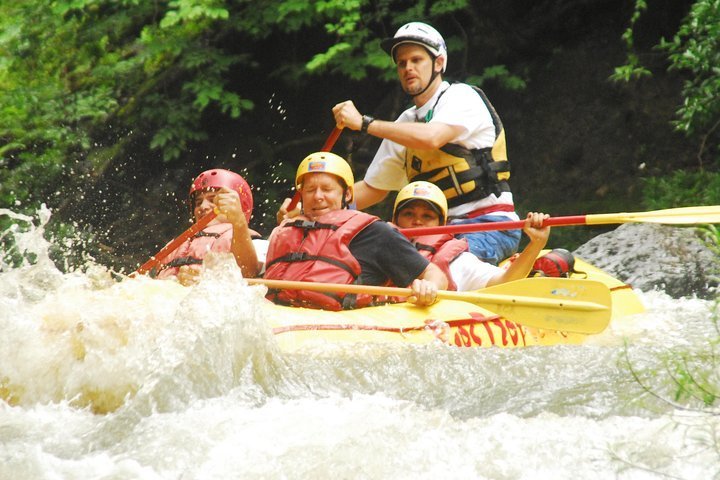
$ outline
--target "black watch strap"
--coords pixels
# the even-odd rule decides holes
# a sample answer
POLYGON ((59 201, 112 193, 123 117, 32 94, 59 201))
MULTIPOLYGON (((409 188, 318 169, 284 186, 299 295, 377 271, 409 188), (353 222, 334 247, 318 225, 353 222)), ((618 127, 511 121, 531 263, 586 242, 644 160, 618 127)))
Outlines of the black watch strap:
POLYGON ((361 132, 366 133, 371 122, 372 123, 375 119, 371 116, 367 115, 363 115, 362 117, 362 121, 361 132))

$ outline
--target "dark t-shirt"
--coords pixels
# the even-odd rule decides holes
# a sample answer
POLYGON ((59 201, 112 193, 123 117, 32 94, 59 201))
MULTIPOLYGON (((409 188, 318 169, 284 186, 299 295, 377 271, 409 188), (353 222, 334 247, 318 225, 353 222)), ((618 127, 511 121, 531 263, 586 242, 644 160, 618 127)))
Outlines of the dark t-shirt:
POLYGON ((407 287, 427 268, 429 261, 417 252, 414 246, 400 233, 386 222, 376 221, 358 233, 350 243, 349 248, 354 257, 358 260, 362 270, 357 283, 367 285, 383 285, 389 278, 397 287, 407 287))

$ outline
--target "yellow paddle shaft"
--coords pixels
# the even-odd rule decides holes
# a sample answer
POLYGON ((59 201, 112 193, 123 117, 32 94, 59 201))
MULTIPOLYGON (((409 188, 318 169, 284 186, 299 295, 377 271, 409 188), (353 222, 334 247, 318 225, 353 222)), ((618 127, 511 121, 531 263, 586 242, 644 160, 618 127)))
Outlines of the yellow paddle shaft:
MULTIPOLYGON (((460 292, 439 290, 438 299, 458 300, 473 303, 483 302, 499 305, 521 305, 526 307, 545 308, 554 308, 584 311, 597 311, 608 310, 607 306, 598 303, 568 299, 543 298, 531 296, 483 293, 473 292, 460 292)), ((409 297, 413 291, 409 288, 386 287, 378 286, 323 283, 262 279, 247 279, 248 284, 259 284, 276 289, 304 290, 326 292, 363 294, 383 296, 409 297)))
POLYGON ((591 214, 585 215, 585 223, 589 225, 610 224, 616 224, 638 222, 685 225, 696 224, 709 224, 720 223, 720 206, 715 205, 713 206, 706 206, 684 207, 669 209, 644 212, 631 212, 604 214, 591 214))

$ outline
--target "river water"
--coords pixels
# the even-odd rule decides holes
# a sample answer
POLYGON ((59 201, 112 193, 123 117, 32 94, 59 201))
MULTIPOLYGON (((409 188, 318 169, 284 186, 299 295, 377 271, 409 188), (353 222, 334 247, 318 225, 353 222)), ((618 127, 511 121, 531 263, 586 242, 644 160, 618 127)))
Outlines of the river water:
POLYGON ((244 285, 236 270, 219 265, 195 287, 185 289, 146 279, 115 281, 106 269, 91 262, 81 271, 63 273, 47 258, 51 244, 42 238, 42 225, 49 213, 43 210, 33 219, 0 210, 16 219, 18 228, 7 231, 31 260, 15 266, 3 264, 0 274, 0 479, 658 479, 663 478, 709 479, 720 475, 719 416, 700 401, 678 394, 679 358, 691 374, 711 387, 719 385, 714 349, 718 336, 711 302, 692 298, 674 299, 659 291, 638 292, 648 311, 613 323, 610 329, 582 345, 549 346, 514 349, 461 349, 444 345, 333 345, 320 342, 290 354, 278 349, 261 309, 263 288, 244 285))

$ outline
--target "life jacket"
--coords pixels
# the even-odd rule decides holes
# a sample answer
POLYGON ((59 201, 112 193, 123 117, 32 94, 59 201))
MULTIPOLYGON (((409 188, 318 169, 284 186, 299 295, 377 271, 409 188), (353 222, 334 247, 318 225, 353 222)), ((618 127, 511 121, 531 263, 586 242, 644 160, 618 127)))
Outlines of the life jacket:
MULTIPOLYGON (((499 196, 503 192, 511 192, 507 181, 510 177, 510 164, 507 157, 504 127, 499 116, 487 97, 480 88, 472 86, 482 99, 491 115, 495 130, 495 140, 492 147, 476 149, 469 149, 457 144, 447 144, 437 150, 422 150, 407 148, 405 162, 407 176, 410 181, 427 181, 435 184, 444 192, 450 208, 484 198, 492 194, 499 196)), ((450 87, 438 95, 435 105, 450 87)))
MULTIPOLYGON (((231 252, 233 231, 232 224, 228 223, 221 223, 208 226, 196 234, 181 245, 169 255, 157 274, 157 278, 167 278, 177 275, 179 267, 186 265, 197 265, 202 264, 205 256, 209 251, 218 252, 231 252)), ((250 229, 251 238, 260 238, 260 234, 250 229)))
MULTIPOLYGON (((272 232, 266 260, 266 267, 264 278, 325 283, 355 284, 361 272, 360 264, 350 251, 349 245, 356 235, 379 218, 356 210, 343 209, 324 214, 314 221, 302 216, 286 220, 272 232)), ((268 291, 267 298, 281 304, 331 310, 353 309, 371 305, 382 300, 371 295, 272 289, 268 291)))
POLYGON ((421 254, 441 269, 448 279, 448 290, 457 290, 457 286, 450 273, 450 263, 456 259, 460 254, 469 250, 468 242, 464 239, 458 239, 450 234, 439 234, 435 235, 427 235, 415 237, 410 239, 420 254, 421 254))

